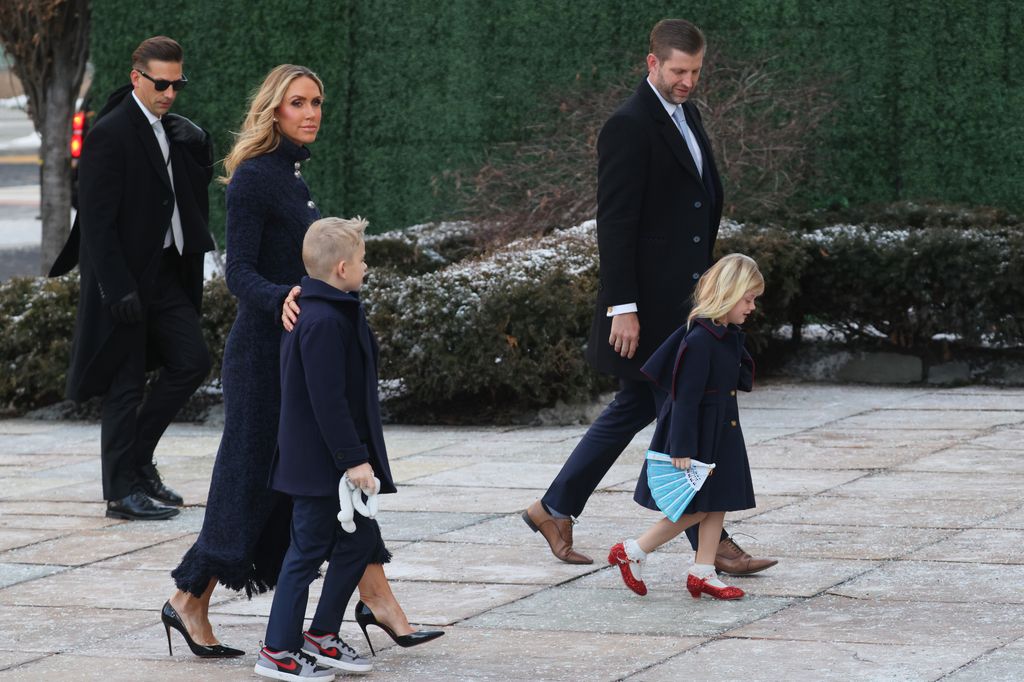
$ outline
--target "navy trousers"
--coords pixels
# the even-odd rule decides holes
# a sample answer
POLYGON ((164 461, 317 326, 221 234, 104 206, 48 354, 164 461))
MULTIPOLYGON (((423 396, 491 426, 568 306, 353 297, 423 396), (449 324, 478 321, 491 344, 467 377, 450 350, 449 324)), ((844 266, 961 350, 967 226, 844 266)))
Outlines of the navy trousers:
POLYGON ((103 398, 102 406, 101 451, 103 492, 105 500, 118 500, 130 494, 139 479, 153 477, 153 453, 166 428, 210 372, 211 360, 204 338, 199 316, 180 283, 178 254, 173 247, 164 250, 159 268, 155 295, 145 308, 145 321, 125 333, 136 333, 138 344, 124 358, 103 398), (146 381, 147 348, 158 348, 163 364, 147 396, 145 392, 146 381))
POLYGON ((302 633, 309 588, 324 560, 330 560, 311 627, 326 632, 337 633, 346 607, 379 541, 380 531, 376 521, 355 514, 356 531, 352 533, 343 532, 336 516, 340 508, 337 496, 323 497, 294 496, 290 545, 283 563, 274 596, 265 639, 266 646, 275 650, 295 651, 303 647, 302 633))
MULTIPOLYGON (((543 497, 542 502, 548 509, 576 517, 580 516, 587 502, 599 483, 634 437, 656 419, 668 395, 652 382, 620 379, 620 388, 609 405, 593 423, 569 457, 543 497)), ((697 545, 697 525, 687 530, 687 536, 695 550, 697 545)), ((729 537, 723 529, 722 538, 729 537)))

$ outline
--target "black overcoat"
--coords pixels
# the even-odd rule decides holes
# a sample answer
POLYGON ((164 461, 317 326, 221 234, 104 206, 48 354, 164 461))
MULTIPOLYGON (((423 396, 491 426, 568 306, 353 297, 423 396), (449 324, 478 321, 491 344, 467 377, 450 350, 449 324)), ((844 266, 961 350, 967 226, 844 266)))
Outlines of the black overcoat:
MULTIPOLYGON (((79 210, 74 228, 52 274, 69 270, 77 261, 80 267, 81 287, 67 385, 68 398, 80 401, 105 393, 124 355, 131 349, 146 345, 145 325, 118 326, 110 315, 109 306, 135 290, 144 304, 152 296, 167 230, 177 200, 184 238, 184 249, 180 263, 181 285, 198 314, 202 300, 204 254, 215 247, 208 229, 208 186, 212 178, 212 148, 208 145, 201 153, 171 142, 170 154, 174 177, 173 189, 163 156, 150 124, 133 97, 122 89, 116 94, 122 100, 94 124, 84 142, 79 171, 79 210)), ((162 364, 154 345, 147 352, 148 369, 162 364)))
MULTIPOLYGON (((744 347, 744 334, 738 327, 717 325, 706 319, 696 319, 689 330, 684 326, 671 335, 653 354, 643 368, 643 372, 669 395, 658 421, 650 449, 677 457, 688 457, 717 466, 688 507, 686 513, 702 511, 735 511, 756 506, 747 455, 741 428, 736 395, 737 390, 749 391, 753 388, 754 362, 744 347)), ((658 510, 647 483, 647 465, 645 460, 635 491, 634 500, 647 508, 658 510)))
POLYGON ((304 277, 299 302, 302 312, 293 331, 283 336, 280 349, 282 399, 278 435, 278 451, 271 466, 270 483, 272 488, 290 495, 319 496, 337 496, 340 476, 346 469, 368 462, 380 482, 380 493, 394 493, 395 489, 385 449, 378 393, 378 347, 357 294, 338 290, 320 280, 304 277))
POLYGON ((698 278, 710 265, 722 211, 722 186, 698 109, 689 101, 682 104, 687 120, 701 148, 705 167, 702 180, 683 137, 645 78, 633 95, 605 122, 598 139, 598 199, 597 228, 600 263, 600 284, 586 358, 597 370, 623 378, 643 380, 640 369, 648 357, 676 329, 685 323, 690 307, 689 297, 698 278), (633 359, 621 358, 608 343, 611 327, 608 306, 637 303, 640 328, 639 347, 633 359))

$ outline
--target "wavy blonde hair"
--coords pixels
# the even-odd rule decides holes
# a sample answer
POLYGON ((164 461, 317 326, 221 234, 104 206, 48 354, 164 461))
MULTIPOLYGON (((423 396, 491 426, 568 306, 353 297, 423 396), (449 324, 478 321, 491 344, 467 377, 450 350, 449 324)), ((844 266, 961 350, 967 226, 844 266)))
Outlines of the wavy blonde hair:
POLYGON ((764 292, 764 279, 755 261, 748 256, 738 253, 732 253, 723 257, 702 275, 697 284, 693 296, 693 307, 688 317, 688 325, 692 324, 693 320, 700 317, 708 318, 717 323, 750 291, 760 295, 764 292))
POLYGON ((275 110, 281 103, 288 88, 294 80, 305 76, 315 82, 322 97, 324 89, 323 83, 313 71, 303 66, 288 64, 282 64, 271 70, 250 99, 248 111, 240 133, 236 133, 236 141, 231 151, 224 160, 225 175, 219 179, 224 184, 229 183, 234 172, 243 161, 275 150, 280 143, 281 135, 274 123, 275 110))

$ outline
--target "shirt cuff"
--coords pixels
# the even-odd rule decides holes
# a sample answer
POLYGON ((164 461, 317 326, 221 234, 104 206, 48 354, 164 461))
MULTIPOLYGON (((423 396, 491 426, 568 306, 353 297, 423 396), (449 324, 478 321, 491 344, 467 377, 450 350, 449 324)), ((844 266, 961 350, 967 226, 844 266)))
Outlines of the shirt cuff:
POLYGON ((627 304, 623 304, 607 307, 607 316, 611 317, 627 313, 634 313, 638 312, 637 303, 629 303, 627 304))

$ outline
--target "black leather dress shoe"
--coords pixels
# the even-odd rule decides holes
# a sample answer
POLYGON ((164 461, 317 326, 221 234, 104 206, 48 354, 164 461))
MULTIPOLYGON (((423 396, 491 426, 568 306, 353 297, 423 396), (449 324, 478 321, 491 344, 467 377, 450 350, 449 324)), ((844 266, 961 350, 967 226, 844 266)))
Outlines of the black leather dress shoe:
POLYGON ((161 505, 155 502, 142 492, 138 490, 119 500, 107 501, 106 517, 129 520, 162 520, 172 518, 180 513, 178 509, 161 505))
POLYGON ((156 501, 166 505, 177 506, 183 506, 183 498, 176 492, 165 485, 155 467, 147 467, 140 472, 139 479, 136 484, 137 489, 142 491, 146 495, 156 501))

